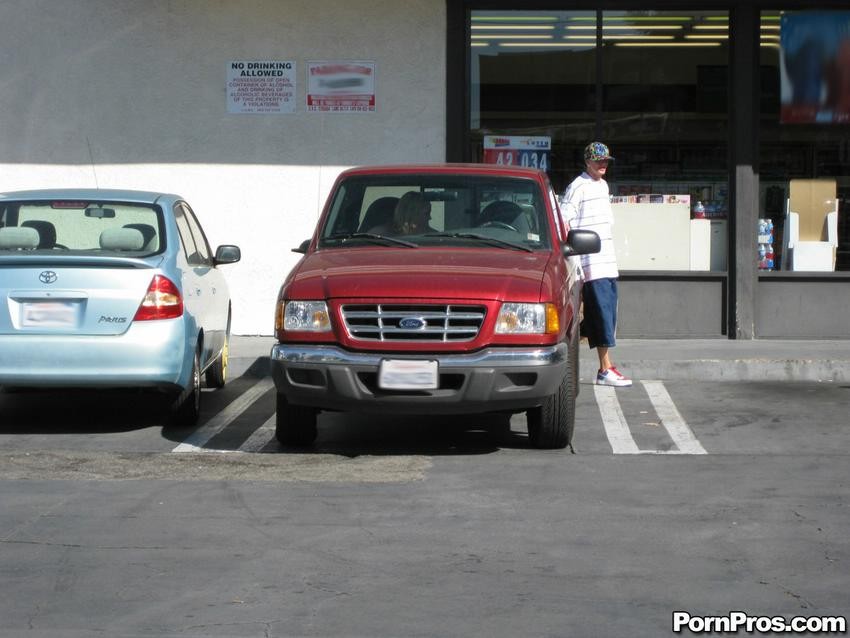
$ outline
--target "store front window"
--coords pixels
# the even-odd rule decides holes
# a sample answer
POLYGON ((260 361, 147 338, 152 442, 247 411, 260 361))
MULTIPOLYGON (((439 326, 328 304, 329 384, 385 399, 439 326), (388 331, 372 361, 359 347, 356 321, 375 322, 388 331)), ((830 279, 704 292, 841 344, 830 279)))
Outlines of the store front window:
POLYGON ((850 271, 850 227, 846 220, 850 204, 850 11, 811 11, 785 12, 776 10, 761 12, 761 38, 760 57, 761 79, 760 120, 759 269, 812 272, 850 271), (769 253, 773 258, 765 261, 763 253, 769 253))
POLYGON ((728 14, 724 12, 602 11, 472 11, 470 28, 469 158, 478 161, 528 164, 545 168, 559 191, 582 169, 582 150, 589 141, 599 139, 609 145, 616 159, 608 173, 615 213, 618 259, 623 271, 723 271, 727 270, 728 160, 728 14))

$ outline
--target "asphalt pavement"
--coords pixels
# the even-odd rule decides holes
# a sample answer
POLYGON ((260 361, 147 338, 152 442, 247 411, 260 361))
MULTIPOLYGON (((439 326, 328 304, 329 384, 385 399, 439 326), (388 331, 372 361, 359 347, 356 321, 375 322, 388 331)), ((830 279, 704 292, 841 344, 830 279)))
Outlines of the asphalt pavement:
MULTIPOLYGON (((842 383, 850 382, 850 342, 843 340, 737 340, 718 338, 714 339, 622 339, 611 351, 612 358, 621 372, 634 379, 716 381, 808 381, 842 383)), ((249 369, 261 376, 268 372, 268 358, 275 339, 270 336, 232 336, 230 351, 230 376, 239 376, 249 369)), ((595 353, 582 342, 580 376, 585 380, 595 374, 597 363, 595 353)))

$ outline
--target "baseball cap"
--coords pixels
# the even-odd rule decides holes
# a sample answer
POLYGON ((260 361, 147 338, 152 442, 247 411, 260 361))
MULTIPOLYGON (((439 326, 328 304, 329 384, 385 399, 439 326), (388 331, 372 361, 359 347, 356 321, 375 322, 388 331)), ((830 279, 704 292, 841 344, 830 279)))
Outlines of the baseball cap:
POLYGON ((585 161, 598 161, 607 159, 611 160, 615 159, 610 155, 608 147, 604 144, 600 142, 592 142, 586 146, 584 152, 584 157, 585 161))

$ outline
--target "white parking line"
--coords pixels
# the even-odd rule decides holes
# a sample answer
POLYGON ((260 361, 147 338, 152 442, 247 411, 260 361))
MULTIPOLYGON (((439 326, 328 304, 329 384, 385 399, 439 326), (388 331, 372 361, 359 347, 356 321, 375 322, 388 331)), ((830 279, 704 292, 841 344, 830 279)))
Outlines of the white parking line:
POLYGON ((708 454, 676 408, 669 394, 661 381, 651 380, 641 381, 645 388, 648 396, 656 411, 657 415, 675 443, 680 453, 687 454, 708 454))
POLYGON ((239 448, 239 452, 258 452, 275 437, 276 417, 274 413, 267 421, 253 432, 239 448))
POLYGON ((201 452, 213 450, 205 450, 203 446, 212 438, 230 424, 258 398, 273 386, 273 379, 266 377, 260 380, 209 421, 195 431, 181 443, 173 449, 172 453, 201 452))
POLYGON ((641 454, 632 436, 616 395, 614 387, 594 385, 594 394, 599 408, 606 434, 614 454, 641 454))

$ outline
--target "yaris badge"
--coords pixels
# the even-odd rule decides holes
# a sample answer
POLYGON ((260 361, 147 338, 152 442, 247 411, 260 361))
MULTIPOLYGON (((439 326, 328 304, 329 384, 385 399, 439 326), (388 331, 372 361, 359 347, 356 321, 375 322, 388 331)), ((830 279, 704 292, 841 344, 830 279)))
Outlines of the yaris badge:
POLYGON ((57 274, 53 271, 45 270, 47 271, 42 271, 39 275, 39 279, 42 283, 49 284, 54 283, 57 279, 57 274))

